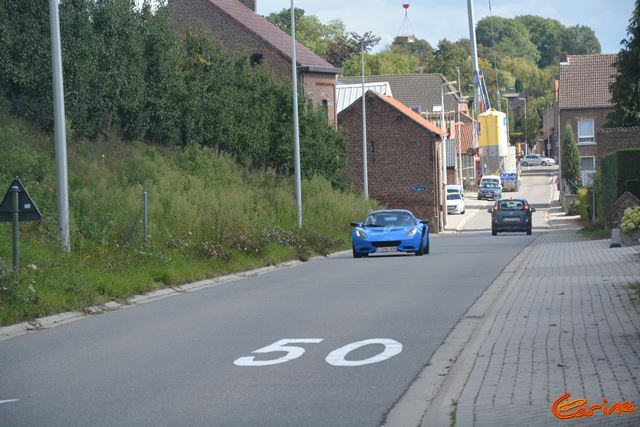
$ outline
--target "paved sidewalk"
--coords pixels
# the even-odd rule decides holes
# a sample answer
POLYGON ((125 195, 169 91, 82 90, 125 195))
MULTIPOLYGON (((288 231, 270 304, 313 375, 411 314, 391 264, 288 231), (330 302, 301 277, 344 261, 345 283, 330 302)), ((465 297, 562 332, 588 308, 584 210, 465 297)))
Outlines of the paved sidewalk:
MULTIPOLYGON (((448 394, 458 402, 455 411, 455 425, 459 426, 640 425, 640 413, 605 416, 598 410, 593 417, 576 420, 558 420, 551 412, 552 402, 565 392, 572 393, 571 399, 586 398, 590 404, 602 404, 602 398, 611 403, 630 400, 640 412, 640 301, 629 285, 640 282, 640 259, 636 248, 609 249, 609 240, 586 241, 574 231, 556 230, 542 234, 531 246, 528 255, 519 259, 513 274, 490 309, 486 313, 465 350, 473 349, 471 356, 467 356, 467 373, 463 363, 454 365, 449 375, 467 378, 459 388, 444 385, 439 393, 448 394)), ((448 424, 454 408, 448 396, 447 405, 429 409, 422 426, 448 424)))

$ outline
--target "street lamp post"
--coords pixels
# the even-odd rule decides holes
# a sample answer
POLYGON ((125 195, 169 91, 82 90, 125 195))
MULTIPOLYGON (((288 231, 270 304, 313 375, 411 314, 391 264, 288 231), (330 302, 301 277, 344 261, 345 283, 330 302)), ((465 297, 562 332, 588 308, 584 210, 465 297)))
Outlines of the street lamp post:
POLYGON ((365 36, 361 40, 361 61, 362 83, 362 114, 363 158, 363 180, 364 196, 365 200, 368 200, 368 166, 367 145, 366 122, 365 81, 364 62, 365 40, 365 36))
MULTIPOLYGON (((447 144, 447 131, 445 119, 444 90, 444 86, 448 84, 456 84, 457 81, 448 82, 444 80, 441 84, 441 127, 443 132, 441 156, 441 170, 442 180, 441 201, 443 221, 443 231, 447 223, 446 193, 447 177, 446 142, 447 144)), ((446 93, 447 95, 455 92, 451 91, 446 93)))
POLYGON ((510 145, 510 129, 509 110, 509 98, 505 97, 500 97, 506 101, 506 108, 507 128, 507 134, 508 138, 507 138, 510 145))
POLYGON ((363 166, 363 190, 365 200, 368 200, 368 170, 367 147, 366 119, 365 84, 364 57, 365 52, 370 47, 374 46, 380 41, 380 37, 373 37, 371 32, 367 32, 361 36, 356 33, 350 33, 354 40, 359 43, 361 48, 361 66, 362 88, 362 122, 363 166))
POLYGON ((295 24, 295 15, 294 0, 291 0, 291 26, 292 48, 292 60, 291 64, 292 72, 293 111, 294 129, 294 163, 295 185, 295 189, 297 205, 297 217, 299 229, 302 227, 302 209, 301 186, 300 155, 299 129, 298 106, 297 81, 297 68, 296 47, 295 24))

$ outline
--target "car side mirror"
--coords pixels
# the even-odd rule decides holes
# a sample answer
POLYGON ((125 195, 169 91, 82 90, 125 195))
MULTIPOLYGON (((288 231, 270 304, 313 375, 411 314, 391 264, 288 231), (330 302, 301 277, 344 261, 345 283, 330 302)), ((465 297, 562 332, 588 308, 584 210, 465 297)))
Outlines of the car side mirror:
POLYGON ((493 213, 493 209, 492 208, 488 208, 487 211, 489 213, 493 213))
POLYGON ((429 221, 430 220, 420 220, 419 222, 422 224, 428 225, 429 221))
POLYGON ((351 226, 353 227, 357 227, 360 226, 360 223, 356 222, 351 222, 351 226))

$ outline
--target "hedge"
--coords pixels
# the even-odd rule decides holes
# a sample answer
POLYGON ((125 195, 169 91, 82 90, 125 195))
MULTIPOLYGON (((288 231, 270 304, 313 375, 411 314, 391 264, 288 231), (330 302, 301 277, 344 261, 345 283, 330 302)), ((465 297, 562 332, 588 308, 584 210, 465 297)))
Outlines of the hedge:
POLYGON ((615 220, 615 214, 614 203, 625 191, 629 191, 637 197, 640 198, 640 158, 640 149, 624 149, 615 151, 604 156, 600 159, 602 198, 606 222, 609 224, 615 220))

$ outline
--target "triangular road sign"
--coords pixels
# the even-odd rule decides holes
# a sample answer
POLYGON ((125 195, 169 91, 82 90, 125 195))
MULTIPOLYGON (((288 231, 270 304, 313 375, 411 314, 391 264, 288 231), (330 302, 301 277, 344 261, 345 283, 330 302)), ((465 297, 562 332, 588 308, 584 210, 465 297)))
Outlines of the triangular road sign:
POLYGON ((0 203, 0 222, 12 221, 12 199, 11 188, 15 186, 19 188, 19 199, 18 203, 19 215, 19 221, 40 221, 42 218, 38 209, 19 179, 14 179, 0 203))

